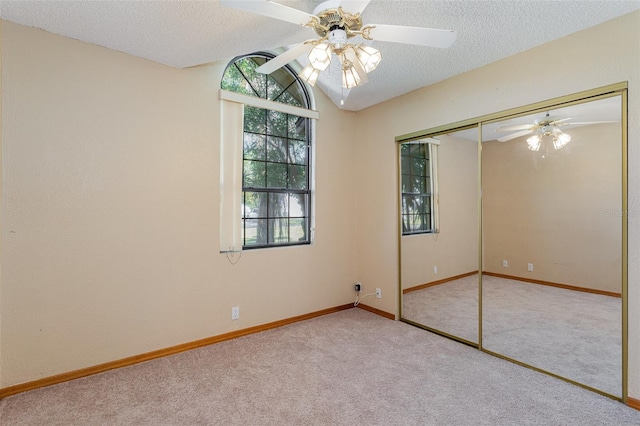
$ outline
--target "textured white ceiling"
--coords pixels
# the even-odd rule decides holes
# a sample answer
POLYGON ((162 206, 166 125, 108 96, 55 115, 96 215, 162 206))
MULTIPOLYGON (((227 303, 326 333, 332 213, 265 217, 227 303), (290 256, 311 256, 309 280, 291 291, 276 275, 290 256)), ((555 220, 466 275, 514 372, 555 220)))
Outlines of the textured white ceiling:
MULTIPOLYGON (((543 1, 535 0, 496 1, 400 0, 372 0, 363 13, 364 24, 393 24, 458 30, 458 38, 452 47, 447 50, 385 42, 372 42, 382 53, 383 59, 378 68, 370 74, 368 83, 351 91, 345 101, 344 109, 359 110, 572 33, 636 10, 640 8, 640 0, 543 1)), ((315 37, 312 30, 282 21, 228 8, 214 1, 24 1, 0 0, 0 16, 4 19, 120 51, 168 65, 181 68, 232 58, 237 55, 286 46, 315 37)), ((323 73, 318 85, 338 106, 343 95, 337 72, 323 73)), ((305 0, 278 0, 277 2, 311 13, 321 1, 305 0)))

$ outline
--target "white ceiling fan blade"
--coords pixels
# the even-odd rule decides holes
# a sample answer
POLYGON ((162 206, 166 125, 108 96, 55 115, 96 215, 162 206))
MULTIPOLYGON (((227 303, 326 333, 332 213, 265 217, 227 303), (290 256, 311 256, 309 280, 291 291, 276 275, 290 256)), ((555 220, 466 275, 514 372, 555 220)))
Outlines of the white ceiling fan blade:
POLYGON ((552 120, 551 119, 550 124, 556 126, 568 121, 572 119, 568 117, 567 118, 557 119, 552 120))
POLYGON ((620 121, 593 121, 589 122, 574 122, 562 123, 561 125, 571 126, 576 125, 585 125, 600 124, 617 123, 620 121))
POLYGON ((370 1, 371 0, 341 0, 339 5, 343 8, 343 10, 352 14, 361 13, 366 8, 370 1))
POLYGON ((368 25, 364 28, 371 27, 369 35, 373 40, 393 42, 410 44, 442 48, 447 48, 451 46, 457 37, 457 32, 452 30, 435 29, 429 28, 416 27, 393 25, 375 24, 370 26, 368 25))
POLYGON ((533 130, 524 130, 519 132, 518 132, 508 135, 498 138, 497 137, 497 141, 502 142, 506 142, 513 139, 523 136, 524 136, 533 132, 533 130))
POLYGON ((368 82, 368 78, 367 74, 353 49, 346 49, 344 54, 347 59, 352 62, 354 67, 356 71, 359 75, 361 79, 360 85, 366 84, 368 82))
POLYGON ((518 125, 502 126, 496 129, 497 133, 499 130, 500 132, 509 131, 530 130, 536 126, 532 124, 524 124, 522 125, 518 125))
POLYGON ((305 42, 295 46, 263 64, 256 69, 256 72, 265 74, 269 74, 301 56, 311 51, 314 46, 313 43, 305 42))
POLYGON ((303 26, 315 19, 315 16, 302 11, 267 0, 218 0, 224 6, 245 11, 273 18, 282 20, 303 26))

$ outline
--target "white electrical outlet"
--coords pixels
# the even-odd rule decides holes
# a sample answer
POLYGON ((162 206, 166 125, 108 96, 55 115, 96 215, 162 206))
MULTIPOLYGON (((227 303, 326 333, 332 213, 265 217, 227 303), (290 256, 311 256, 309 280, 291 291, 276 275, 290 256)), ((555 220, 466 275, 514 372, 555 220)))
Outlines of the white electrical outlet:
POLYGON ((240 315, 239 308, 240 307, 232 307, 231 318, 233 320, 238 320, 240 315))
POLYGON ((528 264, 527 268, 529 272, 533 272, 534 268, 533 270, 534 267, 532 263, 528 263, 528 264))
POLYGON ((382 293, 380 288, 376 288, 376 298, 377 298, 381 299, 382 297, 382 293))
POLYGON ((436 266, 434 266, 433 271, 434 269, 434 274, 437 274, 438 272, 438 267, 436 266))
POLYGON ((505 268, 509 267, 508 266, 508 260, 503 260, 502 265, 505 268))

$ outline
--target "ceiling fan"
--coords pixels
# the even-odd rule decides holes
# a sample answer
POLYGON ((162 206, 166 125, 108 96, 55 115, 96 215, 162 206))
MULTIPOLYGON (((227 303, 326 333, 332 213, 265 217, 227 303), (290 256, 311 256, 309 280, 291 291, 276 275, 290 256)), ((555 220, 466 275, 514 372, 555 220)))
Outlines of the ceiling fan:
POLYGON ((269 74, 306 53, 310 63, 300 72, 299 77, 313 86, 316 82, 320 72, 328 68, 334 55, 340 61, 341 67, 342 87, 349 89, 368 82, 367 74, 375 69, 381 61, 380 51, 363 42, 373 40, 402 43, 441 48, 446 48, 452 45, 457 35, 456 31, 428 28, 381 24, 363 24, 361 14, 371 0, 330 0, 319 4, 311 14, 268 0, 219 0, 222 5, 281 20, 307 27, 315 31, 317 38, 310 39, 297 45, 255 69, 260 73, 269 74), (353 40, 357 37, 364 40, 358 43, 353 40))
POLYGON ((571 136, 560 129, 560 127, 572 125, 583 125, 607 123, 611 123, 611 121, 583 122, 571 122, 569 117, 563 118, 551 115, 547 112, 545 116, 534 121, 534 123, 520 125, 502 126, 496 129, 497 132, 516 132, 497 138, 497 141, 504 142, 533 133, 536 133, 527 139, 528 148, 533 151, 538 151, 540 147, 543 137, 547 137, 551 138, 555 149, 561 149, 567 145, 571 140, 571 136))

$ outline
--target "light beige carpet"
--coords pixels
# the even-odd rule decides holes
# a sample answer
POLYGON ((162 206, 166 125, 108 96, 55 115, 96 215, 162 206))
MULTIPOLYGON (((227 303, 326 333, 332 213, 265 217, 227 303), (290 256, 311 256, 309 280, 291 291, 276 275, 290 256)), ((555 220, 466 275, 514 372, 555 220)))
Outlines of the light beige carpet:
MULTIPOLYGON (((483 348, 492 351, 620 397, 622 393, 622 324, 621 299, 612 297, 540 285, 485 275, 483 279, 483 348)), ((403 317, 477 343, 478 293, 477 276, 471 276, 414 292, 404 294, 403 317)))
POLYGON ((622 396, 622 306, 620 298, 534 284, 495 277, 485 276, 483 280, 483 347, 537 367, 563 376, 616 396, 622 396))
POLYGON ((403 294, 403 300, 402 317, 474 343, 478 343, 478 320, 479 316, 478 309, 478 275, 472 275, 423 289, 403 294))
POLYGON ((386 319, 360 309, 345 311, 121 369, 6 398, 0 402, 1 425, 425 425, 640 425, 640 412, 608 398, 489 355, 472 348, 403 323, 386 319))

